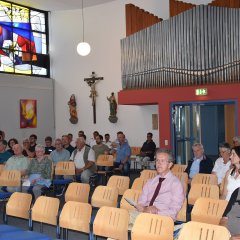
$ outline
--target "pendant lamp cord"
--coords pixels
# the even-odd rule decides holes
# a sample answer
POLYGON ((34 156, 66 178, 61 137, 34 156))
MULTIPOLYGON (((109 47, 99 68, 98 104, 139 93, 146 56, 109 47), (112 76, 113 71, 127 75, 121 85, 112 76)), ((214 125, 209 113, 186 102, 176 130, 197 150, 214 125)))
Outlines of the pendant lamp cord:
POLYGON ((82 1, 82 25, 83 29, 82 27, 83 31, 83 43, 84 41, 84 17, 83 4, 83 0, 82 1))

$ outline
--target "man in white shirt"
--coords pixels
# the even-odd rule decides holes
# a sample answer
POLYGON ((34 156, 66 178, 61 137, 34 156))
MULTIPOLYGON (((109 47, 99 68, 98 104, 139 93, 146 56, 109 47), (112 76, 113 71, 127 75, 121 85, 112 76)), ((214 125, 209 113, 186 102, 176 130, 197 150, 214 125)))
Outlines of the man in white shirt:
POLYGON ((92 174, 96 171, 95 159, 95 155, 94 151, 90 147, 86 146, 86 136, 84 135, 76 139, 76 148, 73 152, 70 158, 70 160, 73 160, 75 164, 76 168, 76 175, 80 175, 81 181, 83 183, 89 183, 89 179, 92 174))
POLYGON ((230 159, 231 151, 231 147, 229 143, 224 143, 219 145, 219 150, 220 156, 215 162, 214 169, 213 167, 212 173, 216 175, 217 175, 218 180, 218 184, 221 184, 225 176, 226 172, 230 169, 231 163, 230 159))

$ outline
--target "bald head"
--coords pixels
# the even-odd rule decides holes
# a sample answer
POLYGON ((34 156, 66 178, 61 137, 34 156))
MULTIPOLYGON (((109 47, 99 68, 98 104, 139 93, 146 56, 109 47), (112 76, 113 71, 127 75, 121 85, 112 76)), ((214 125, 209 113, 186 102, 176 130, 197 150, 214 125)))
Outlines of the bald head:
POLYGON ((15 144, 12 148, 14 152, 15 155, 18 156, 22 155, 22 151, 23 151, 22 145, 18 144, 15 144))

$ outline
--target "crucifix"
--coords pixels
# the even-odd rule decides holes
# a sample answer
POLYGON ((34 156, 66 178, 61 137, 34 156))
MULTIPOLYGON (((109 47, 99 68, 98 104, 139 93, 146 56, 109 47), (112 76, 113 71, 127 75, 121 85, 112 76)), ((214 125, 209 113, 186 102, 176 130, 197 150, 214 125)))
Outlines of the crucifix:
POLYGON ((90 96, 88 97, 92 98, 93 115, 93 121, 95 125, 96 123, 96 102, 97 92, 95 87, 96 83, 100 80, 102 80, 105 78, 101 77, 97 77, 95 73, 96 72, 92 72, 91 77, 89 78, 84 78, 84 81, 86 81, 88 85, 89 85, 91 89, 90 92, 90 96))

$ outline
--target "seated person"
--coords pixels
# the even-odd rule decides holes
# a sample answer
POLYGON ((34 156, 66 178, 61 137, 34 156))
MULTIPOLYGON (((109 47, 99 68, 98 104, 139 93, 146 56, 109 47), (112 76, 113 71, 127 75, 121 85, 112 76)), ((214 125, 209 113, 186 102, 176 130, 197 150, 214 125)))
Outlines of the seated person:
POLYGON ((112 142, 110 140, 110 134, 107 133, 104 135, 105 141, 103 141, 104 144, 108 146, 109 149, 113 148, 112 147, 112 142))
POLYGON ((198 173, 211 174, 213 167, 213 161, 204 154, 204 149, 202 144, 200 143, 196 143, 194 144, 193 144, 192 148, 194 156, 194 158, 188 161, 188 163, 187 167, 185 171, 188 175, 190 180, 198 173))
POLYGON ((70 140, 68 136, 69 135, 63 135, 62 138, 62 143, 64 148, 69 151, 69 152, 71 156, 72 152, 76 149, 70 144, 70 140))
POLYGON ((12 155, 9 151, 6 150, 7 146, 7 141, 5 140, 0 140, 0 164, 5 164, 6 162, 12 155))
POLYGON ((91 148, 94 150, 95 154, 95 157, 97 161, 98 156, 102 154, 109 154, 109 149, 107 145, 103 144, 103 136, 101 135, 97 135, 95 141, 96 139, 96 145, 95 145, 91 148))
POLYGON ((45 151, 45 147, 39 144, 35 146, 36 157, 31 160, 28 168, 26 174, 28 175, 23 184, 23 192, 33 191, 34 196, 36 200, 41 194, 41 190, 44 186, 48 188, 51 184, 52 163, 53 162, 44 155, 45 151))
POLYGON ((57 162, 64 161, 68 161, 70 159, 70 155, 69 151, 64 148, 63 147, 62 140, 58 138, 58 139, 55 140, 55 147, 57 148, 50 153, 50 157, 54 164, 54 166, 55 166, 57 162))
MULTIPOLYGON (((22 146, 19 144, 15 144, 13 147, 14 155, 9 158, 5 165, 5 169, 8 170, 18 170, 22 173, 21 174, 22 177, 26 175, 26 172, 28 168, 30 162, 29 161, 27 157, 26 157, 22 154, 23 150, 22 146)), ((9 187, 6 189, 10 192, 18 191, 21 189, 18 187, 19 188, 9 187)))
POLYGON ((28 138, 27 138, 23 140, 23 152, 22 152, 24 156, 31 158, 33 158, 35 155, 35 149, 30 148, 30 142, 28 138))
POLYGON ((228 202, 230 198, 235 189, 239 188, 240 186, 240 177, 239 173, 240 169, 240 146, 235 146, 237 147, 232 148, 230 159, 231 160, 232 168, 229 170, 227 172, 224 179, 224 185, 223 192, 221 196, 221 199, 226 199, 228 202))
POLYGON ((90 176, 94 174, 96 170, 95 159, 95 155, 94 151, 90 147, 86 145, 86 136, 84 135, 79 137, 76 140, 76 148, 73 152, 70 158, 70 160, 73 160, 75 164, 76 168, 76 175, 79 175, 80 178, 82 183, 89 183, 90 176))
POLYGON ((29 138, 30 146, 29 150, 32 152, 36 151, 35 150, 35 148, 37 144, 37 135, 33 134, 31 134, 29 138))
POLYGON ((225 226, 229 231, 231 235, 231 240, 239 240, 240 238, 240 214, 240 188, 237 188, 232 194, 224 213, 220 222, 220 225, 225 226))
POLYGON ((48 136, 45 138, 45 155, 49 155, 54 149, 55 151, 55 147, 53 146, 52 145, 52 137, 48 136))
POLYGON ((146 167, 148 161, 153 161, 154 159, 154 154, 156 149, 156 145, 152 139, 153 135, 150 131, 148 134, 147 132, 147 140, 143 143, 140 154, 137 156, 136 161, 140 163, 143 166, 141 167, 146 167))
POLYGON ((14 138, 10 138, 12 139, 9 139, 8 144, 9 149, 6 151, 8 151, 12 154, 10 155, 14 155, 14 153, 13 148, 12 150, 13 145, 18 144, 18 140, 14 138))
POLYGON ((220 156, 215 162, 214 169, 213 167, 212 174, 216 175, 218 179, 218 184, 220 185, 222 182, 225 176, 226 172, 230 169, 231 163, 230 159, 231 151, 231 147, 229 143, 224 143, 219 145, 219 150, 220 156))
POLYGON ((233 146, 235 147, 236 146, 240 146, 240 136, 237 136, 233 137, 232 141, 233 139, 233 146))
POLYGON ((129 160, 130 160, 131 153, 131 149, 128 143, 128 142, 125 141, 125 136, 123 133, 119 133, 118 136, 119 143, 117 147, 116 154, 116 159, 114 163, 114 166, 115 170, 119 170, 124 176, 128 176, 129 174, 130 164, 129 160))
POLYGON ((173 157, 170 151, 165 149, 158 149, 156 152, 156 168, 158 175, 152 179, 148 180, 146 184, 144 185, 143 190, 138 200, 138 202, 135 206, 136 210, 130 211, 130 224, 133 224, 136 218, 139 213, 143 212, 162 215, 171 217, 175 221, 178 213, 182 207, 185 197, 184 190, 182 184, 178 178, 174 176, 170 169, 173 165, 174 161, 173 157))

